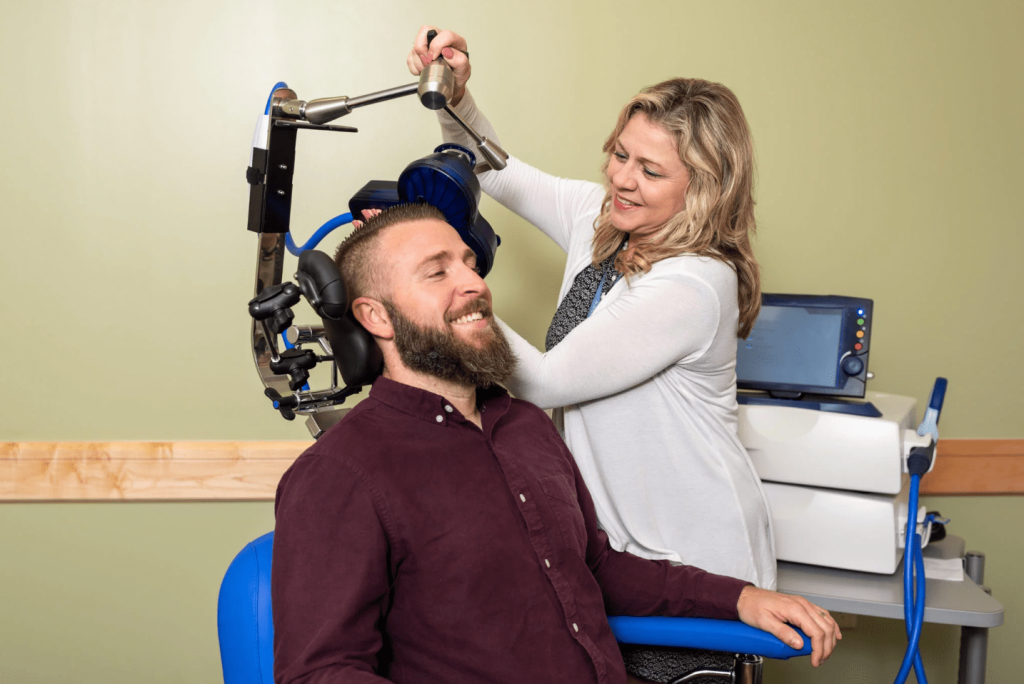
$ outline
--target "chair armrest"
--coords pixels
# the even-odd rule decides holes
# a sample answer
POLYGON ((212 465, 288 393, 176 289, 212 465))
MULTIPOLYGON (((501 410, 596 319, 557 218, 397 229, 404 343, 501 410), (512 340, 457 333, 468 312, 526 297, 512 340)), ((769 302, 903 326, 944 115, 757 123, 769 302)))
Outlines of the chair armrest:
POLYGON ((697 618, 609 616, 609 622, 616 639, 621 643, 656 646, 665 646, 704 649, 763 656, 775 659, 787 659, 791 657, 809 655, 811 651, 810 639, 800 630, 794 627, 804 640, 803 649, 794 649, 767 632, 750 626, 738 621, 697 618))

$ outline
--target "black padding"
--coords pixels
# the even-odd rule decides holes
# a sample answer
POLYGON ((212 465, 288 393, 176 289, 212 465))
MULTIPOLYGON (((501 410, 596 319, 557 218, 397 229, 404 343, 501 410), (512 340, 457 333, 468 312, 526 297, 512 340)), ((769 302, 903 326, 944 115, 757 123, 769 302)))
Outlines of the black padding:
POLYGON ((331 348, 346 387, 356 387, 372 384, 382 371, 383 359, 381 351, 374 339, 354 318, 349 311, 339 320, 322 318, 331 348))
POLYGON ((300 255, 296 277, 304 295, 320 316, 334 357, 345 385, 350 388, 371 384, 381 372, 383 364, 382 354, 373 337, 352 316, 341 276, 332 259, 325 253, 315 250, 307 250, 300 255))
POLYGON ((348 308, 347 294, 339 271, 331 258, 323 252, 315 250, 306 250, 299 257, 298 275, 299 285, 307 299, 322 317, 337 319, 343 317, 348 308))

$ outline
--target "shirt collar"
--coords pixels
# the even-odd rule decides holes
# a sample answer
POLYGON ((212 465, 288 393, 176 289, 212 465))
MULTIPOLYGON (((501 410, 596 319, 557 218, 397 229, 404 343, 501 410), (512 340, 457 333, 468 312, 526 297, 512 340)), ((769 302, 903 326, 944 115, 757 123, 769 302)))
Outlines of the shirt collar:
MULTIPOLYGON (((396 410, 432 424, 446 424, 449 418, 456 417, 465 420, 453 404, 442 396, 417 387, 397 382, 380 375, 375 381, 370 391, 370 397, 396 410)), ((508 393, 503 387, 495 386, 477 390, 477 400, 481 413, 492 407, 506 407, 511 402, 508 393)))

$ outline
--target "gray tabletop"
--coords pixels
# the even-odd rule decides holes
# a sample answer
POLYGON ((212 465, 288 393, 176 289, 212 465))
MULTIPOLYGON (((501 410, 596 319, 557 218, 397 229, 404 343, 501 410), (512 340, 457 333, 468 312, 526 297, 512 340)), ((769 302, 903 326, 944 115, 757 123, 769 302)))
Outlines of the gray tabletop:
MULTIPOLYGON (((828 610, 884 618, 903 619, 903 569, 901 564, 894 575, 882 575, 814 566, 780 561, 778 565, 778 591, 800 595, 828 610)), ((927 622, 989 628, 1000 626, 1003 622, 1003 606, 979 587, 965 575, 964 582, 926 580, 926 605, 923 619, 927 622)), ((928 545, 923 552, 926 557, 947 558, 962 557, 964 553, 964 541, 961 537, 951 536, 941 541, 928 545)))

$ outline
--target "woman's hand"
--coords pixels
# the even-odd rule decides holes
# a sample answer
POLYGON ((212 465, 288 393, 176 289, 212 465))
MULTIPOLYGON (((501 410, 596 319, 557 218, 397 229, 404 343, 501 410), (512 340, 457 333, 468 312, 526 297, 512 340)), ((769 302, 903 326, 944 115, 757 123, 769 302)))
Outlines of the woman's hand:
POLYGON ((427 65, 441 55, 452 69, 455 77, 454 93, 450 104, 455 107, 464 96, 467 83, 471 74, 471 67, 465 39, 452 31, 440 30, 433 26, 425 25, 420 28, 412 49, 407 58, 407 66, 413 75, 418 76, 427 65), (438 33, 427 47, 427 32, 434 29, 438 33))
POLYGON ((788 625, 794 625, 802 629, 812 641, 811 664, 816 667, 829 657, 842 635, 837 624, 828 612, 801 597, 761 589, 749 584, 741 592, 737 606, 740 619, 745 623, 771 633, 795 649, 803 648, 802 638, 788 625))

